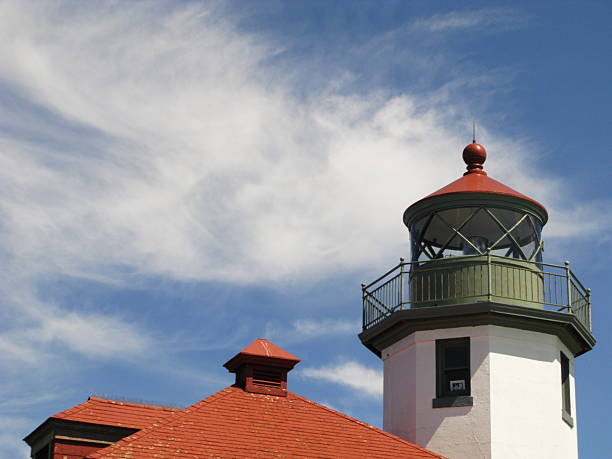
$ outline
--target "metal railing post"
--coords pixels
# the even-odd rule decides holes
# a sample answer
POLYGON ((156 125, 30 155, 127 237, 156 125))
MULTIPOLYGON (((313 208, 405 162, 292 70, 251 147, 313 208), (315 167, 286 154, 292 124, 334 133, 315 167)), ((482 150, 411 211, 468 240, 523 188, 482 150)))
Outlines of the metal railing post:
POLYGON ((564 263, 566 272, 567 288, 567 295, 568 301, 567 305, 568 311, 569 312, 573 313, 572 302, 571 281, 571 277, 570 262, 566 260, 564 263))
POLYGON ((591 298, 590 300, 591 289, 587 287, 586 291, 587 297, 586 295, 588 311, 587 312, 588 326, 590 331, 592 331, 591 312, 591 298))
POLYGON ((366 310, 365 291, 366 283, 361 283, 362 293, 362 327, 364 331, 366 328, 366 310))
POLYGON ((488 248, 487 251, 487 290, 487 298, 490 303, 492 300, 492 272, 491 268, 492 268, 491 252, 491 248, 488 248))
POLYGON ((400 257, 400 273, 399 277, 400 285, 400 310, 403 310, 404 300, 404 278, 403 273, 404 275, 404 258, 400 257))

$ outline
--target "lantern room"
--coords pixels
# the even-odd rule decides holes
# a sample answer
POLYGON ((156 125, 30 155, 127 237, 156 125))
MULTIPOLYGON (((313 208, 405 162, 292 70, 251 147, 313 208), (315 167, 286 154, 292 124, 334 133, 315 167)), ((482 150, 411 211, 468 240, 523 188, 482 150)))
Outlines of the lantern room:
POLYGON ((461 178, 411 205, 404 213, 404 222, 410 230, 412 262, 441 259, 446 257, 466 255, 485 255, 489 250, 493 255, 529 261, 542 261, 543 244, 541 238, 542 228, 548 218, 546 209, 539 203, 489 177, 483 169, 483 164, 486 159, 486 149, 476 142, 467 145, 463 152, 463 158, 467 165, 467 171, 461 178))
POLYGON ((404 213, 404 222, 410 231, 411 245, 411 261, 408 290, 413 307, 426 307, 489 300, 495 295, 507 303, 542 308, 545 295, 541 267, 543 245, 541 237, 542 229, 548 218, 546 210, 541 204, 489 177, 483 168, 486 157, 486 149, 474 141, 463 149, 463 157, 468 170, 456 181, 411 205, 404 213))

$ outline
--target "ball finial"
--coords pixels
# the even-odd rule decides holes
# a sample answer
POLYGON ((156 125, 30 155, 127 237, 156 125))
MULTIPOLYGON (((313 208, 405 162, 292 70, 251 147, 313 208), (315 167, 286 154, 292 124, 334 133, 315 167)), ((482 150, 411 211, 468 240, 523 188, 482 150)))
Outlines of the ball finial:
POLYGON ((463 160, 467 165, 468 173, 479 173, 486 174, 483 170, 483 163, 485 162, 487 154, 486 153, 486 149, 481 145, 475 142, 473 142, 465 147, 463 151, 463 160))

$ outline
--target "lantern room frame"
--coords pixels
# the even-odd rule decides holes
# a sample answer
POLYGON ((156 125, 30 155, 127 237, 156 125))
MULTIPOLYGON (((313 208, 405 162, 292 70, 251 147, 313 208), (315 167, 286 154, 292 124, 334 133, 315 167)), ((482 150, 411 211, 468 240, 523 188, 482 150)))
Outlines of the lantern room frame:
POLYGON ((405 210, 403 220, 411 234, 411 260, 425 262, 455 255, 449 248, 457 239, 472 250, 472 254, 484 255, 491 250, 496 255, 527 261, 542 261, 544 246, 541 236, 542 229, 548 220, 548 215, 544 207, 537 202, 510 195, 474 193, 459 193, 429 197, 418 201, 405 210), (491 231, 495 230, 495 237, 483 247, 478 247, 463 230, 480 215, 486 216, 486 221, 479 222, 479 226, 488 225, 491 231), (448 230, 444 240, 433 243, 432 238, 427 239, 430 226, 436 222, 448 230), (466 216, 457 221, 451 221, 443 214, 453 211, 469 212, 466 216), (522 239, 514 234, 523 224, 530 228, 522 239), (533 241, 533 248, 525 254, 526 246, 533 241), (499 254, 500 245, 507 250, 499 254), (501 214, 505 214, 507 218, 501 218, 501 214))
POLYGON ((457 227, 448 222, 439 212, 434 212, 428 216, 423 228, 412 242, 413 246, 412 261, 418 261, 422 253, 430 260, 443 258, 445 251, 457 236, 474 250, 475 254, 484 255, 490 250, 496 250, 502 242, 508 239, 510 243, 504 256, 530 261, 539 259, 543 250, 543 242, 541 238, 541 225, 536 224, 534 216, 527 212, 522 212, 520 218, 509 228, 496 216, 493 209, 486 207, 474 207, 472 212, 457 227), (503 232, 494 242, 485 248, 477 246, 468 235, 464 235, 461 231, 478 213, 485 213, 503 232), (436 247, 424 238, 433 219, 438 219, 452 232, 445 242, 436 247), (526 245, 519 242, 512 233, 525 221, 532 228, 532 232, 535 243, 532 252, 527 256, 523 249, 526 245))

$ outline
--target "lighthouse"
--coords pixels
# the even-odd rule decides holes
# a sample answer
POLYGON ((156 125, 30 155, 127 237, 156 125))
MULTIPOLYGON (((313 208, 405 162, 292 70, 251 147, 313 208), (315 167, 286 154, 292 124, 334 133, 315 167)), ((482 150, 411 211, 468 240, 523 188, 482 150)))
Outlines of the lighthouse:
POLYGON ((371 283, 362 285, 363 303, 363 330, 359 336, 365 346, 382 359, 384 366, 384 430, 453 459, 515 459, 542 458, 573 459, 578 458, 574 363, 575 358, 591 350, 596 343, 591 331, 590 290, 584 287, 567 262, 552 264, 544 261, 542 231, 548 219, 547 209, 537 201, 489 177, 483 168, 487 155, 485 148, 474 141, 462 150, 467 171, 457 180, 409 206, 402 218, 410 233, 411 259, 400 263, 371 283))

